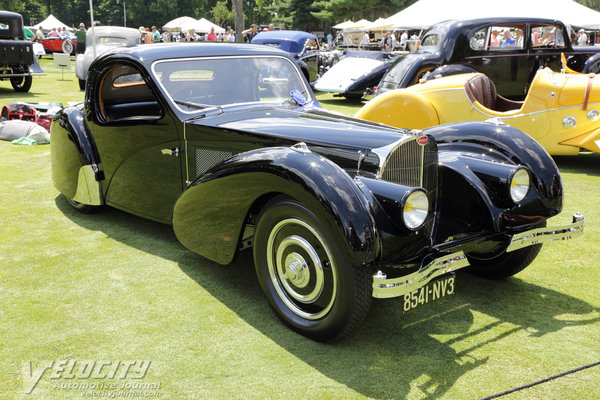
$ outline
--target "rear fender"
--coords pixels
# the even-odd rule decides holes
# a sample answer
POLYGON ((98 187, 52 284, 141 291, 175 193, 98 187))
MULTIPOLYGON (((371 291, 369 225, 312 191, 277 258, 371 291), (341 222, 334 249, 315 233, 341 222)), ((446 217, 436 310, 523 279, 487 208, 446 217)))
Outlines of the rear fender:
POLYGON ((582 71, 583 74, 592 73, 600 73, 600 53, 597 53, 590 57, 586 60, 582 71))
POLYGON ((443 65, 433 70, 428 76, 427 80, 432 80, 437 78, 455 75, 461 74, 472 73, 478 73, 481 72, 471 66, 463 64, 449 64, 447 65, 443 65))
POLYGON ((100 168, 100 159, 97 152, 83 114, 83 104, 63 109, 54 116, 51 127, 51 146, 52 176, 54 185, 62 194, 83 204, 94 205, 103 205, 101 182, 104 178, 103 172, 100 168))
POLYGON ((337 228, 338 235, 333 239, 337 250, 342 252, 356 265, 368 263, 374 260, 380 248, 378 233, 366 198, 348 174, 330 160, 309 151, 295 150, 291 148, 278 147, 255 150, 239 154, 213 168, 193 182, 176 203, 173 215, 173 229, 180 242, 193 251, 220 264, 228 264, 233 260, 250 212, 257 203, 276 195, 283 194, 295 199, 307 206, 321 221, 337 228))
POLYGON ((437 112, 427 97, 420 93, 414 91, 410 89, 399 89, 386 92, 376 97, 364 105, 357 113, 355 117, 375 122, 384 123, 396 127, 415 129, 422 129, 440 124, 437 112))

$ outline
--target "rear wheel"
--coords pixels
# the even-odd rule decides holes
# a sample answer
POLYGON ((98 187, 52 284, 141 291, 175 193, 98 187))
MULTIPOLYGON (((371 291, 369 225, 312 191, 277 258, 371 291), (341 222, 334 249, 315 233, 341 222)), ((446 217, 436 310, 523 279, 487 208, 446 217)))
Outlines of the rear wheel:
POLYGON ((75 200, 71 198, 67 198, 68 201, 71 206, 77 211, 81 213, 86 214, 97 212, 102 207, 100 206, 96 206, 88 205, 80 203, 75 200))
POLYGON ((10 80, 14 90, 17 92, 27 92, 30 90, 32 83, 32 77, 30 76, 24 76, 22 77, 18 77, 10 78, 10 80))
POLYGON ((368 313, 371 304, 372 278, 368 268, 351 265, 335 247, 333 239, 336 234, 328 225, 321 223, 315 215, 302 204, 289 198, 280 197, 268 202, 259 216, 254 239, 254 259, 257 276, 263 290, 272 307, 284 323, 303 335, 319 341, 329 341, 338 339, 349 333, 361 323, 368 313))

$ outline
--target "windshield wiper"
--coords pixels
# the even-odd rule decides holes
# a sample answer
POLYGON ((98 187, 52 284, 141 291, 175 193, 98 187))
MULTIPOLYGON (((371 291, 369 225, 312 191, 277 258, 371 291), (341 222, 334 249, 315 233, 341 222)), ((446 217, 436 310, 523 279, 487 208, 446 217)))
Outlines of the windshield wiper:
POLYGON ((216 107, 216 106, 205 104, 196 103, 183 101, 179 100, 174 100, 175 103, 181 105, 187 106, 191 108, 202 109, 204 109, 208 107, 216 107))

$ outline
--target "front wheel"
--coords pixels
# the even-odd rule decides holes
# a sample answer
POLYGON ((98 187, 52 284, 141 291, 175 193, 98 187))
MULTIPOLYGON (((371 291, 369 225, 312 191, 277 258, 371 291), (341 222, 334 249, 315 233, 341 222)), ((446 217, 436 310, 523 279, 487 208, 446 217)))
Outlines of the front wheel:
POLYGON ((32 83, 32 77, 30 76, 25 76, 21 77, 18 77, 10 78, 11 84, 16 92, 27 92, 30 90, 32 83))
MULTIPOLYGON (((527 267, 537 256, 542 248, 542 244, 538 244, 519 249, 512 252, 507 252, 504 250, 494 253, 481 254, 475 253, 468 253, 467 255, 470 265, 468 270, 475 275, 489 279, 498 280, 507 278, 514 275, 527 267)), ((536 226, 541 228, 546 226, 546 221, 536 226)))
POLYGON ((336 233, 327 224, 323 224, 311 211, 302 204, 292 199, 279 197, 267 203, 259 216, 254 239, 254 261, 258 280, 269 302, 282 321, 301 334, 318 341, 329 341, 338 339, 349 333, 361 323, 368 313, 371 303, 372 277, 367 267, 351 265, 336 248, 334 240, 336 233))

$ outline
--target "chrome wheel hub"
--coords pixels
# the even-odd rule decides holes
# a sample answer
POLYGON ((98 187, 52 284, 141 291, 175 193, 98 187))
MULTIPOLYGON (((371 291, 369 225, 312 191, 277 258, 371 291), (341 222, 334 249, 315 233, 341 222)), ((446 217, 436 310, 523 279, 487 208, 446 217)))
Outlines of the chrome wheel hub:
POLYGON ((275 225, 269 236, 267 244, 267 261, 270 277, 278 296, 292 312, 304 318, 311 319, 317 319, 327 314, 333 305, 337 288, 337 279, 329 250, 320 234, 313 228, 305 222, 298 219, 286 219, 275 225))

